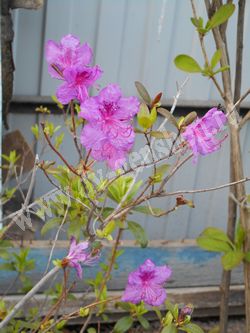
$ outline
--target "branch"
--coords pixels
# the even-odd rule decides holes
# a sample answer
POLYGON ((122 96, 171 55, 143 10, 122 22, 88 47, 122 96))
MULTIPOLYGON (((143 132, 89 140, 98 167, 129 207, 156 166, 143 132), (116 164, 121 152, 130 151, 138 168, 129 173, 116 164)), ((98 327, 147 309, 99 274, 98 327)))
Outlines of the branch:
POLYGON ((73 136, 74 144, 78 153, 80 160, 82 159, 82 153, 80 148, 78 144, 76 132, 75 117, 74 103, 72 100, 70 103, 70 107, 72 123, 72 132, 73 136))
POLYGON ((189 194, 199 193, 203 193, 213 191, 218 190, 229 187, 235 185, 243 183, 250 181, 250 177, 246 177, 242 179, 241 180, 228 183, 218 186, 214 187, 201 189, 195 190, 182 190, 174 192, 170 192, 161 194, 159 196, 163 197, 176 195, 188 193, 189 194))
MULTIPOLYGON (((241 92, 242 72, 242 68, 243 48, 243 42, 244 24, 245 0, 241 0, 239 1, 238 2, 238 10, 237 29, 237 33, 236 58, 235 77, 234 103, 235 102, 240 99, 241 92)), ((237 109, 239 110, 240 103, 239 102, 237 109)))
POLYGON ((74 168, 70 165, 69 164, 61 154, 53 145, 51 142, 51 141, 45 130, 45 124, 43 123, 41 123, 41 127, 42 127, 45 138, 47 142, 50 147, 58 156, 64 163, 68 168, 71 172, 78 176, 79 176, 79 175, 74 168))
MULTIPOLYGON (((210 64, 206 50, 204 42, 204 35, 202 34, 197 30, 199 38, 202 51, 205 62, 206 67, 209 67, 210 64)), ((221 88, 219 84, 214 76, 210 76, 222 98, 224 98, 224 93, 221 88)), ((196 12, 195 5, 193 0, 190 0, 191 2, 192 9, 195 19, 198 19, 196 12)))
POLYGON ((250 120, 250 110, 249 110, 246 115, 242 118, 239 124, 239 130, 241 130, 244 125, 245 125, 248 120, 250 120))
POLYGON ((55 275, 60 269, 60 267, 56 266, 42 278, 41 279, 22 299, 16 304, 10 312, 0 323, 0 330, 3 329, 16 314, 17 312, 23 308, 27 301, 35 295, 45 283, 55 275))
POLYGON ((248 89, 237 101, 233 106, 233 109, 236 109, 242 102, 250 93, 250 89, 248 89))
MULTIPOLYGON (((13 217, 11 221, 5 228, 1 234, 0 232, 0 240, 1 240, 9 229, 16 223, 16 219, 22 215, 22 214, 28 210, 28 206, 32 193, 35 181, 36 172, 38 167, 38 165, 39 159, 37 154, 36 156, 34 166, 32 171, 31 178, 29 186, 26 197, 21 209, 13 215, 13 217)), ((4 218, 2 221, 3 222, 4 218)))

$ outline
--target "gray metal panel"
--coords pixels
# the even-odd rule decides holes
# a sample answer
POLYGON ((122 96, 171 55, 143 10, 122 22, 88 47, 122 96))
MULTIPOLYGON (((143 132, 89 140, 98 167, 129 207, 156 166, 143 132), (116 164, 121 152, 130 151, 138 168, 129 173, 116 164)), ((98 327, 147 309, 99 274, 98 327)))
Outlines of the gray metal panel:
MULTIPOLYGON (((175 68, 173 64, 173 58, 180 53, 189 53, 202 64, 203 62, 197 36, 190 22, 191 10, 189 1, 179 0, 167 0, 165 16, 163 21, 162 32, 158 41, 159 18, 162 14, 162 0, 47 0, 47 6, 37 12, 33 11, 17 10, 14 15, 15 29, 16 33, 14 46, 16 66, 15 87, 15 95, 47 96, 53 94, 58 83, 47 75, 47 66, 43 54, 43 46, 45 41, 49 39, 59 40, 65 33, 72 33, 78 35, 82 41, 88 41, 94 49, 95 57, 95 62, 101 65, 105 72, 101 84, 109 82, 116 82, 120 83, 126 95, 135 94, 133 81, 142 80, 152 93, 163 91, 167 98, 172 98, 176 92, 176 80, 180 83, 185 79, 186 75, 175 68)), ((208 225, 214 225, 225 228, 227 212, 227 189, 216 192, 211 192, 193 196, 196 208, 181 207, 173 214, 168 217, 157 219, 138 214, 135 218, 145 226, 151 239, 178 239, 187 237, 192 238, 198 235, 201 230, 208 225)), ((219 152, 201 159, 194 165, 191 160, 177 175, 168 186, 169 191, 181 189, 194 189, 214 186, 228 181, 228 143, 225 143, 219 152)), ((203 104, 212 99, 218 99, 218 94, 208 80, 198 75, 192 75, 181 97, 181 101, 201 100, 203 104)), ((24 134, 28 135, 28 128, 34 120, 34 115, 11 115, 10 123, 12 128, 20 128, 24 134)), ((244 54, 243 91, 249 86, 250 54, 250 39, 245 37, 244 54)), ((243 147, 246 175, 250 164, 250 124, 242 132, 243 147)), ((233 66, 235 55, 233 50, 235 42, 235 33, 233 27, 236 21, 236 14, 229 26, 229 36, 232 61, 233 66)), ((40 173, 36 183, 35 195, 45 194, 49 187, 40 173)), ((70 144, 65 139, 64 151, 70 159, 75 160, 70 144)), ((157 200, 155 206, 166 208, 172 206, 167 199, 157 200)), ((246 9, 245 32, 249 26, 250 22, 250 0, 246 9)), ((207 43, 210 58, 214 50, 212 37, 208 37, 207 43)), ((199 14, 205 16, 203 1, 197 1, 197 10, 199 14)), ((56 122, 61 123, 62 119, 53 115, 56 122)), ((46 158, 54 160, 54 155, 49 153, 46 158)), ((250 191, 250 184, 247 184, 248 192, 250 191)), ((141 144, 137 142, 136 149, 141 144)))
MULTIPOLYGON (((63 35, 71 33, 80 37, 82 41, 87 41, 95 50, 96 38, 96 30, 98 25, 96 21, 98 17, 100 1, 96 0, 76 0, 72 1, 68 0, 51 0, 47 2, 45 28, 43 43, 50 39, 56 40, 60 40, 63 35)), ((41 62, 42 66, 41 81, 41 89, 40 94, 43 96, 49 96, 55 94, 55 90, 59 83, 57 80, 51 79, 47 72, 47 64, 43 55, 41 62)))
MULTIPOLYGON (((175 94, 177 80, 180 84, 185 79, 186 74, 176 69, 173 63, 174 57, 180 53, 187 53, 196 58, 202 66, 203 62, 197 34, 189 19, 192 15, 189 1, 177 0, 167 0, 160 38, 158 32, 163 0, 47 0, 47 6, 37 11, 17 10, 14 15, 15 27, 15 38, 14 47, 16 64, 15 83, 15 95, 49 96, 53 94, 58 83, 49 77, 43 53, 43 45, 49 39, 59 40, 64 34, 71 33, 78 35, 82 41, 88 41, 94 49, 96 63, 100 64, 104 71, 104 75, 100 83, 115 82, 120 83, 126 95, 135 94, 133 83, 136 79, 143 81, 149 88, 152 93, 163 91, 167 98, 172 98, 175 94)), ((185 101, 195 100, 206 101, 210 99, 218 100, 219 96, 212 84, 206 78, 193 74, 181 98, 185 101)), ((249 86, 248 74, 250 70, 250 39, 245 37, 244 52, 243 90, 249 86)), ((229 49, 233 68, 235 61, 235 34, 236 14, 233 15, 228 28, 229 49)), ((213 36, 207 36, 206 41, 208 53, 211 59, 214 48, 213 36)), ((249 26, 250 16, 250 2, 246 2, 246 9, 245 32, 249 26)), ((203 1, 196 1, 198 14, 206 17, 203 1)))
POLYGON ((15 69, 14 78, 14 95, 30 95, 35 96, 40 95, 41 62, 43 51, 43 46, 44 42, 43 37, 43 21, 45 8, 36 11, 21 9, 14 11, 14 19, 13 17, 15 34, 13 50, 14 50, 15 69))

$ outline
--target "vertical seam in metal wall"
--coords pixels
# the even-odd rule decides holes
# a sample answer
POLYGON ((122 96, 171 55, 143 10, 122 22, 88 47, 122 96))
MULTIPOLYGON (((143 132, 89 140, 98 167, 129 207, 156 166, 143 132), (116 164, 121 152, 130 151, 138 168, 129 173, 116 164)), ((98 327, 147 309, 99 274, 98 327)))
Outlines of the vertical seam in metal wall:
POLYGON ((121 40, 121 45, 119 51, 118 69, 117 76, 117 82, 120 82, 121 67, 123 51, 124 43, 125 29, 127 20, 128 10, 128 0, 125 0, 125 5, 123 17, 122 29, 121 40))
MULTIPOLYGON (((44 47, 44 43, 46 27, 47 15, 47 1, 49 0, 45 0, 43 10, 42 29, 41 40, 40 57, 39 70, 39 74, 38 93, 40 97, 41 95, 41 91, 43 75, 42 74, 43 67, 44 47)), ((36 155, 38 152, 38 142, 34 137, 34 151, 36 155)), ((36 113, 35 116, 35 123, 38 124, 39 124, 39 113, 36 113)), ((35 186, 34 185, 32 196, 32 198, 35 190, 35 186)))
MULTIPOLYGON (((93 51, 94 55, 93 58, 95 64, 96 60, 97 59, 95 59, 97 51, 98 39, 99 31, 100 11, 101 13, 102 0, 98 0, 97 10, 96 17, 96 21, 94 37, 93 51)), ((90 95, 93 95, 93 88, 91 88, 90 91, 90 95)))
POLYGON ((39 67, 39 78, 38 93, 40 97, 41 95, 42 77, 43 66, 44 48, 44 42, 46 28, 47 14, 47 1, 49 0, 45 0, 44 5, 43 12, 42 27, 41 44, 40 60, 39 67))
MULTIPOLYGON (((164 80, 164 89, 166 92, 168 86, 167 81, 169 78, 170 64, 172 65, 171 59, 172 55, 172 52, 173 48, 169 46, 172 45, 174 45, 173 41, 174 37, 174 24, 171 24, 171 31, 170 33, 171 37, 170 42, 168 46, 168 51, 169 49, 168 55, 171 55, 168 62, 167 63, 165 75, 164 80)), ((174 17, 173 22, 176 22, 177 10, 177 0, 174 4, 174 11, 173 15, 174 17)))
POLYGON ((139 74, 140 78, 141 76, 142 83, 145 79, 144 75, 145 71, 146 55, 145 49, 146 51, 149 37, 149 22, 151 10, 152 5, 152 1, 150 1, 147 7, 147 13, 145 19, 144 28, 145 26, 144 40, 143 45, 144 43, 144 47, 142 48, 143 54, 145 56, 141 57, 141 62, 139 74))
POLYGON ((73 10, 73 3, 74 2, 70 1, 69 6, 69 11, 68 16, 69 20, 68 24, 69 28, 69 32, 72 33, 72 28, 73 16, 73 12, 72 14, 73 10))

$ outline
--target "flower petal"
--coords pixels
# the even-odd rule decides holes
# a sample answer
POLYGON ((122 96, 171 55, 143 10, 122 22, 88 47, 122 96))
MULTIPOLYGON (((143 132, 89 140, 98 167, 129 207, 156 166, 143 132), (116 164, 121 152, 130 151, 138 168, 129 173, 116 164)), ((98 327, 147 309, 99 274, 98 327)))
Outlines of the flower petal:
POLYGON ((172 269, 169 267, 165 265, 163 266, 156 266, 154 270, 154 276, 152 280, 152 281, 157 284, 162 284, 166 282, 170 277, 172 274, 172 269))
POLYGON ((144 293, 143 298, 144 302, 149 305, 154 306, 159 306, 162 304, 163 304, 167 297, 165 289, 162 288, 157 285, 150 284, 148 287, 144 288, 143 293, 144 293))
POLYGON ((126 289, 125 290, 121 299, 124 302, 130 302, 134 304, 138 304, 142 299, 141 294, 141 288, 139 288, 135 289, 133 286, 127 285, 126 289))
POLYGON ((69 102, 77 97, 75 89, 71 87, 68 83, 65 83, 58 87, 58 88, 56 92, 56 96, 59 101, 63 104, 68 104, 69 102))

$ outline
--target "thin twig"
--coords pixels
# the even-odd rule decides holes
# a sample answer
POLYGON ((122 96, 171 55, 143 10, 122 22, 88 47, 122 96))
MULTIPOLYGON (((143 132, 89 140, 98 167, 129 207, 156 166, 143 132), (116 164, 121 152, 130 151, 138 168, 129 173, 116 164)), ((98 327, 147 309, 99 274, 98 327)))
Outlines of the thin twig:
POLYGON ((54 146, 51 142, 51 141, 48 135, 45 130, 45 124, 43 123, 41 123, 41 126, 43 130, 44 136, 47 142, 50 147, 58 156, 68 168, 71 172, 78 176, 79 176, 79 175, 75 169, 70 165, 62 155, 54 146))
POLYGON ((15 305, 9 313, 0 323, 0 330, 3 329, 16 314, 17 312, 23 308, 27 301, 35 295, 45 283, 53 277, 60 269, 57 265, 56 267, 55 267, 43 277, 41 279, 22 299, 15 305))
MULTIPOLYGON (((197 31, 198 33, 199 38, 202 52, 204 57, 205 63, 205 64, 208 68, 210 64, 206 50, 204 42, 204 35, 197 31)), ((224 94, 219 84, 213 74, 212 76, 210 76, 222 98, 224 98, 224 94)), ((197 17, 195 6, 193 0, 190 0, 191 2, 192 9, 195 19, 199 19, 197 17)))
MULTIPOLYGON (((0 240, 1 240, 9 229, 16 223, 17 219, 18 218, 28 210, 29 202, 31 198, 32 193, 35 182, 35 178, 39 160, 38 155, 36 155, 34 166, 33 168, 30 182, 26 197, 21 209, 20 209, 18 213, 14 214, 12 219, 10 223, 5 227, 2 233, 0 233, 0 240)), ((3 218, 2 222, 4 220, 3 218)))
POLYGON ((80 148, 78 144, 77 138, 76 131, 75 116, 74 103, 72 100, 70 103, 70 107, 72 123, 72 131, 74 144, 78 153, 80 161, 82 158, 82 153, 80 148))
POLYGON ((57 241, 61 230, 66 220, 70 206, 71 203, 69 199, 68 202, 63 218, 61 223, 57 230, 50 253, 46 268, 44 274, 44 275, 47 274, 52 258, 53 254, 56 244, 57 241))

